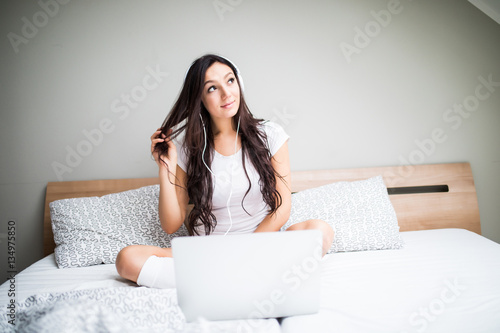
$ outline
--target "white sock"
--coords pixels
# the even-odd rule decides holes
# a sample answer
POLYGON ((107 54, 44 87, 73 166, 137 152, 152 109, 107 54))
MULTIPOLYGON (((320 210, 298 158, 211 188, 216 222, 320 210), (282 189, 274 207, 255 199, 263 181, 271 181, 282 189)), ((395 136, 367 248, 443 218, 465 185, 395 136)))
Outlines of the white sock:
POLYGON ((174 265, 174 259, 170 257, 158 257, 153 255, 148 258, 144 264, 139 274, 137 281, 137 285, 143 286, 162 289, 171 288, 175 288, 176 284, 175 282, 174 265))

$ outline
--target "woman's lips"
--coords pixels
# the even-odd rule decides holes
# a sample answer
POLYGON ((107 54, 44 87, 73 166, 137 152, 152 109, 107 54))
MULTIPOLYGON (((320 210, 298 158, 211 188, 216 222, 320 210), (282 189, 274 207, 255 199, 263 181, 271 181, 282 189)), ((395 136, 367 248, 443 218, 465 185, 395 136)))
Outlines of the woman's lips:
POLYGON ((221 108, 229 108, 236 102, 234 101, 231 102, 221 106, 223 107, 221 108))

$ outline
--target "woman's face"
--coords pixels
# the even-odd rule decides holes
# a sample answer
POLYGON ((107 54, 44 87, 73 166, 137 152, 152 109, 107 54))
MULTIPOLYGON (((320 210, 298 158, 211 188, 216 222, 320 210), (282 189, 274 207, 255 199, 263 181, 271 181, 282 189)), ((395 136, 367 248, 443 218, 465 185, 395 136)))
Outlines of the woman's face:
POLYGON ((206 71, 202 95, 202 101, 205 107, 208 111, 213 119, 221 118, 221 119, 233 117, 238 111, 240 103, 240 89, 234 73, 230 67, 224 64, 215 61, 206 71))

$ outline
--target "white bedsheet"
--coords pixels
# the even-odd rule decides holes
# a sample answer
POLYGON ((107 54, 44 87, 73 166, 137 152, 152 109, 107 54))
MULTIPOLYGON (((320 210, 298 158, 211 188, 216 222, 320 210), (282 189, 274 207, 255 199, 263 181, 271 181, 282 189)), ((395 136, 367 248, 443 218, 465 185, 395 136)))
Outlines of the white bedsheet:
MULTIPOLYGON (((400 333, 427 332, 500 332, 500 245, 474 233, 460 229, 441 229, 424 231, 402 232, 406 247, 401 250, 372 251, 330 254, 323 260, 321 308, 319 314, 286 318, 281 322, 281 330, 286 333, 305 332, 396 332, 400 333)), ((80 290, 117 287, 136 288, 136 285, 119 277, 113 264, 82 268, 58 269, 52 254, 18 274, 16 278, 16 301, 21 302, 31 295, 80 290)), ((0 302, 5 305, 8 301, 9 281, 0 286, 0 302)))
POLYGON ((403 250, 395 250, 332 254, 324 261, 322 287, 322 296, 320 312, 314 315, 287 318, 281 323, 283 333, 304 332, 385 332, 411 333, 416 332, 462 332, 473 333, 486 332, 491 333, 500 332, 500 245, 474 233, 460 229, 441 229, 424 231, 403 232, 402 236, 406 244, 403 250))

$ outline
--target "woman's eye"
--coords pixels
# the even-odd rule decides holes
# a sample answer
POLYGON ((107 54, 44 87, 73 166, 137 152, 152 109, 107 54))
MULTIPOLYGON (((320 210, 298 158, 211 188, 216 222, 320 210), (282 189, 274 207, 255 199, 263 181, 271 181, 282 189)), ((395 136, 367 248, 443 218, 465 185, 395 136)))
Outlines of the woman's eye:
POLYGON ((209 92, 209 93, 214 91, 215 90, 215 86, 212 86, 208 88, 207 92, 209 92))
POLYGON ((233 82, 234 84, 235 78, 232 78, 228 80, 228 83, 232 84, 233 82))

